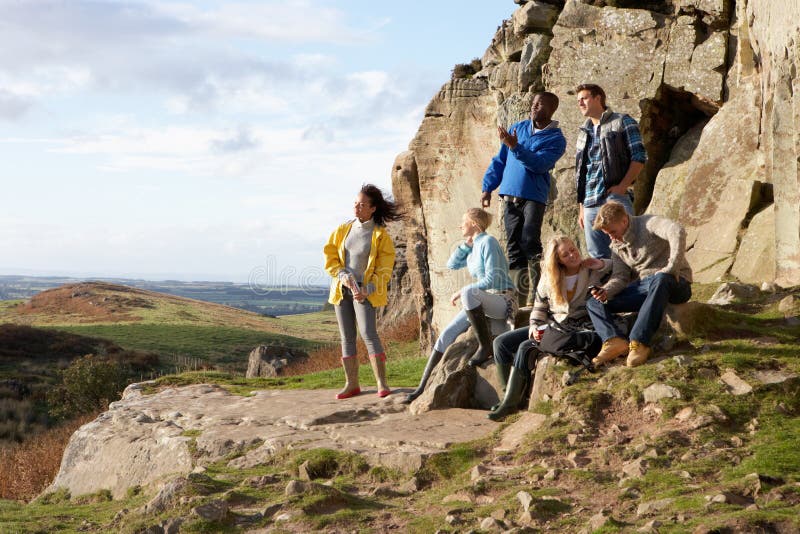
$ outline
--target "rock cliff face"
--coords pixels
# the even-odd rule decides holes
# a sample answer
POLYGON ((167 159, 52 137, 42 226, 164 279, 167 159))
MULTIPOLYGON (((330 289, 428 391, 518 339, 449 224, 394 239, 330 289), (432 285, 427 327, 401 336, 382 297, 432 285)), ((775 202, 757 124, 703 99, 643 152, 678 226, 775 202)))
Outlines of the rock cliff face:
MULTIPOLYGON (((482 59, 483 69, 470 78, 450 80, 430 102, 421 126, 406 152, 398 156, 392 173, 395 196, 412 209, 405 233, 409 268, 403 287, 417 297, 413 302, 423 322, 423 349, 454 313, 446 297, 466 282, 466 273, 446 272, 445 261, 459 240, 458 223, 465 209, 479 204, 482 175, 499 146, 494 129, 527 116, 531 96, 538 90, 557 93, 562 103, 555 116, 568 139, 568 150, 555 168, 544 238, 557 232, 579 237, 574 179, 574 150, 577 127, 583 121, 575 104, 575 87, 581 83, 596 83, 607 89, 609 106, 639 120, 650 160, 636 183, 636 211, 675 217, 686 226, 688 254, 697 281, 708 282, 731 277, 746 282, 774 281, 783 285, 800 284, 800 187, 798 183, 800 104, 797 70, 800 54, 800 6, 795 2, 761 2, 753 0, 668 0, 641 2, 582 1, 550 2, 516 0, 520 5, 509 21, 503 21, 482 59)), ((501 217, 489 231, 502 240, 501 217)), ((491 209, 499 216, 503 210, 495 196, 491 209)))

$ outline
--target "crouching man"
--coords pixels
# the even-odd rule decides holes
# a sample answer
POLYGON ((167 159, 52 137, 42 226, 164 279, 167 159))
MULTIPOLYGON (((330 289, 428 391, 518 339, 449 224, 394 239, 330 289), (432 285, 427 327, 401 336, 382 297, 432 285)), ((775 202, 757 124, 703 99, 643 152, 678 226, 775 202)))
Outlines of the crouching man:
POLYGON ((611 277, 603 286, 593 289, 587 303, 587 311, 596 330, 603 342, 602 350, 592 361, 597 365, 607 363, 627 353, 627 367, 634 367, 645 363, 651 354, 651 341, 661 322, 668 303, 675 304, 687 302, 691 296, 692 271, 685 257, 685 231, 680 224, 667 218, 652 215, 630 216, 621 203, 609 202, 600 208, 593 225, 594 229, 602 231, 610 237, 613 264, 611 277), (620 312, 639 312, 630 333, 628 342, 616 329, 612 315, 620 312))

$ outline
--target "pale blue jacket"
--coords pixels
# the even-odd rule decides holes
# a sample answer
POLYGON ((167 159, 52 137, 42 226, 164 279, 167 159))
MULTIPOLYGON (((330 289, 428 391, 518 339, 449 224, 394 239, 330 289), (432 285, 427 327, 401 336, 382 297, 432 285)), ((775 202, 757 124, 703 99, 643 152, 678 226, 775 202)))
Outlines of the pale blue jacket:
POLYGON ((486 290, 497 290, 501 291, 515 287, 509 274, 508 262, 505 254, 496 238, 483 232, 474 237, 472 248, 463 243, 453 252, 447 263, 447 267, 452 270, 460 269, 466 266, 473 277, 477 279, 477 281, 465 287, 486 290))

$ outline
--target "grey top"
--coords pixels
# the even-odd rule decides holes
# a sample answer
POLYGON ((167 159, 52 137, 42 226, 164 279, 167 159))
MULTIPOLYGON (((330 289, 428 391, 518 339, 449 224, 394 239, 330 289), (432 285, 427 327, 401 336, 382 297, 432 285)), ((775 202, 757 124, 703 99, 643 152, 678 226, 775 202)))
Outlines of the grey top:
POLYGON ((363 279, 367 266, 372 243, 372 236, 375 225, 373 218, 362 223, 357 218, 351 226, 351 228, 345 240, 345 270, 354 276, 359 285, 363 285, 363 279))
POLYGON ((613 268, 611 278, 604 286, 610 299, 625 288, 632 281, 659 273, 668 273, 692 283, 692 271, 685 257, 685 248, 686 236, 684 228, 678 223, 668 218, 652 215, 630 216, 630 224, 621 242, 611 241, 613 268))

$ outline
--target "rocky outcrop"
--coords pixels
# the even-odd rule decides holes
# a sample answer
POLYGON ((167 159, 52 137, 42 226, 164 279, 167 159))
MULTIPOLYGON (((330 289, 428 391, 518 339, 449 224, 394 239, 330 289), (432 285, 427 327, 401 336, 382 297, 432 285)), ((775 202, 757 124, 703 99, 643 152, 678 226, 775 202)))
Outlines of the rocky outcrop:
MULTIPOLYGON (((423 337, 426 344, 453 314, 446 297, 466 281, 463 273, 445 272, 445 260, 459 239, 457 228, 463 210, 478 204, 482 174, 499 146, 494 129, 527 116, 532 92, 545 89, 560 95, 561 105, 555 116, 568 138, 568 150, 555 168, 544 234, 563 233, 579 238, 574 182, 574 145, 577 128, 583 120, 574 104, 574 89, 579 83, 595 82, 607 89, 609 106, 639 119, 649 159, 636 187, 636 211, 667 215, 681 221, 687 229, 690 262, 700 283, 731 277, 750 283, 773 282, 788 286, 800 283, 800 188, 798 182, 800 111, 797 75, 800 7, 791 3, 720 0, 678 0, 642 3, 643 9, 601 7, 604 2, 522 2, 509 21, 503 21, 482 59, 483 69, 470 79, 451 80, 432 100, 417 134, 396 164, 392 182, 396 192, 414 191, 414 217, 406 233, 415 250, 416 282, 412 284, 417 310, 430 314, 431 331, 423 337)), ((500 220, 489 232, 503 239, 500 220)), ((495 200, 491 210, 500 215, 499 202, 495 200)))
POLYGON ((246 378, 265 377, 277 377, 285 374, 287 369, 292 363, 307 360, 308 354, 303 351, 296 349, 292 349, 277 345, 260 345, 252 350, 248 358, 248 365, 246 373, 246 378))
POLYGON ((150 485, 171 475, 186 475, 196 468, 247 451, 229 463, 232 467, 247 468, 268 462, 275 454, 288 448, 323 448, 352 451, 363 455, 369 463, 407 471, 418 470, 427 457, 445 450, 450 444, 474 439, 487 435, 495 428, 495 424, 466 410, 454 409, 437 410, 420 417, 413 415, 400 403, 402 391, 384 399, 378 399, 372 390, 345 402, 335 400, 333 391, 272 390, 255 392, 248 397, 233 395, 220 386, 198 385, 166 389, 151 395, 143 395, 141 383, 127 387, 122 400, 111 404, 108 411, 74 433, 66 449, 59 472, 48 491, 65 488, 75 496, 107 489, 117 498, 124 496, 129 487, 150 485))
POLYGON ((451 345, 445 352, 440 362, 434 370, 422 395, 412 402, 410 408, 411 413, 419 414, 433 410, 452 407, 471 408, 475 406, 473 397, 476 381, 476 370, 467 364, 468 359, 477 346, 474 342, 462 338, 451 345))
POLYGON ((434 330, 439 331, 452 316, 452 307, 444 297, 467 282, 465 273, 448 273, 446 263, 452 248, 458 243, 461 237, 457 222, 466 209, 475 205, 480 197, 480 180, 486 164, 483 155, 493 149, 496 102, 485 78, 454 79, 444 86, 429 104, 417 135, 410 145, 410 152, 398 158, 393 175, 393 188, 398 198, 412 198, 411 211, 417 215, 409 221, 409 243, 407 248, 409 261, 425 271, 420 277, 420 285, 410 284, 419 288, 418 304, 420 317, 429 316, 434 330))

